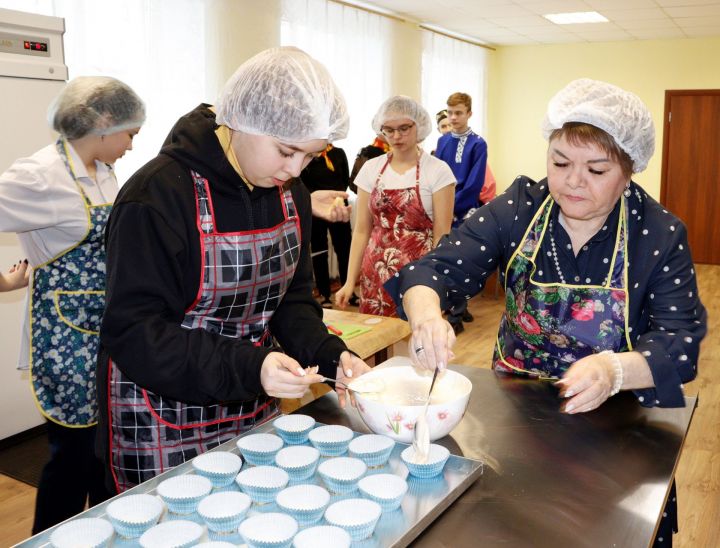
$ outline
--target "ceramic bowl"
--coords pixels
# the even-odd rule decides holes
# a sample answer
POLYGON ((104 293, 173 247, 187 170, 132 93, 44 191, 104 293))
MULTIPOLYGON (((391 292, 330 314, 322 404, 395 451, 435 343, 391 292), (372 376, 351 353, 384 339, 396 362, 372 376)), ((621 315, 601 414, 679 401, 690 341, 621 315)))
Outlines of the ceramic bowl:
POLYGON ((310 478, 314 474, 318 464, 320 456, 319 450, 314 447, 306 446, 290 446, 282 449, 276 454, 275 463, 278 467, 286 471, 290 477, 290 481, 302 481, 310 478))
POLYGON ((325 519, 331 525, 337 526, 346 530, 354 541, 359 541, 370 537, 373 533, 382 512, 380 505, 373 501, 365 499, 352 498, 339 501, 332 504, 328 507, 325 513, 325 519))
POLYGON ((98 548, 107 546, 113 535, 113 526, 109 521, 99 518, 82 518, 70 521, 59 526, 50 536, 50 542, 53 547, 58 548, 76 548, 79 546, 91 548, 98 548))
POLYGON ((283 441, 280 437, 273 434, 264 433, 247 435, 237 440, 236 444, 240 452, 247 462, 255 466, 266 465, 271 465, 274 461, 275 456, 279 450, 283 447, 283 441))
POLYGON ((250 497, 244 493, 228 491, 211 494, 204 498, 198 505, 197 512, 206 524, 209 530, 218 533, 231 533, 235 531, 245 516, 252 503, 250 497))
POLYGON ((450 454, 449 450, 442 446, 435 444, 430 444, 430 451, 426 462, 421 464, 414 462, 414 450, 411 445, 401 452, 401 458, 411 475, 420 478, 430 478, 441 474, 450 454))
POLYGON ((330 501, 330 493, 325 489, 317 485, 307 484, 303 484, 286 488, 277 495, 276 502, 279 508, 284 512, 296 519, 300 526, 304 526, 316 523, 322 519, 324 512, 330 501))
POLYGON ((235 480, 240 489, 250 497, 255 503, 262 504, 273 502, 280 491, 286 487, 289 481, 289 475, 283 470, 277 467, 261 465, 243 470, 238 474, 235 480))
MULTIPOLYGON (((385 435, 404 443, 411 443, 418 414, 422 412, 425 400, 429 391, 432 375, 430 371, 419 371, 409 365, 376 368, 351 383, 351 387, 355 384, 383 381, 383 388, 381 392, 365 393, 355 393, 357 408, 364 422, 372 432, 385 435)), ((430 441, 434 441, 448 434, 461 420, 466 410, 472 389, 472 383, 463 375, 451 370, 446 370, 438 374, 431 400, 427 410, 427 419, 430 435, 430 441)))
POLYGON ((353 437, 353 432, 350 428, 340 425, 328 425, 318 427, 312 430, 309 435, 309 440, 312 445, 318 449, 323 456, 339 456, 346 453, 349 444, 353 437))
POLYGON ((349 548, 351 544, 352 540, 348 532, 341 528, 336 526, 321 525, 305 529, 299 532, 293 539, 293 548, 349 548))
POLYGON ((309 432, 314 428, 316 422, 315 419, 307 415, 297 414, 291 414, 282 416, 272 422, 277 433, 283 440, 286 444, 300 444, 305 443, 308 439, 309 432))
POLYGON ((257 514, 244 520, 239 527, 239 533, 249 548, 280 548, 289 547, 295 534, 297 533, 299 527, 297 521, 287 514, 274 512, 257 514))
POLYGON ((212 483, 214 488, 223 487, 231 484, 243 465, 241 457, 233 453, 224 451, 213 451, 199 455, 192 459, 192 466, 197 474, 207 477, 212 483))
POLYGON ((356 491, 359 479, 365 475, 367 471, 367 466, 362 460, 351 457, 336 457, 321 463, 318 467, 318 473, 327 487, 332 493, 339 494, 346 494, 356 491))
POLYGON ((164 509, 163 504, 156 496, 145 494, 127 495, 111 501, 106 508, 107 516, 119 536, 125 538, 137 538, 148 529, 157 523, 164 509))
POLYGON ((188 520, 170 520, 154 526, 140 536, 139 543, 142 548, 183 548, 194 546, 200 539, 204 533, 205 529, 202 525, 188 520))
POLYGON ((210 493, 212 489, 212 482, 207 478, 202 476, 191 474, 183 474, 166 479, 159 483, 157 487, 157 492, 167 505, 169 512, 177 514, 189 514, 195 512, 201 499, 210 493))
POLYGON ((408 485, 406 480, 394 474, 374 474, 362 478, 358 483, 358 489, 363 496, 378 503, 381 507, 383 512, 395 510, 400 507, 402 501, 408 489, 408 485))
POLYGON ((375 434, 368 434, 359 436, 351 441, 348 448, 350 456, 359 458, 365 462, 368 467, 373 468, 380 467, 386 464, 390 456, 395 445, 395 441, 387 436, 375 434))

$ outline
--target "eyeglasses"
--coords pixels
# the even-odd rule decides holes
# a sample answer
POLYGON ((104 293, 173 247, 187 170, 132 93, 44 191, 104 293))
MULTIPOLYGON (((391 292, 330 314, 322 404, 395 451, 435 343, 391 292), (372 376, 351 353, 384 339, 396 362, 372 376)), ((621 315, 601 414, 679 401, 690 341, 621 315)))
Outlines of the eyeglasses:
POLYGON ((386 126, 381 127, 380 130, 383 135, 387 137, 391 137, 397 132, 400 136, 404 136, 408 134, 415 124, 414 123, 408 124, 400 126, 396 128, 393 128, 386 126))

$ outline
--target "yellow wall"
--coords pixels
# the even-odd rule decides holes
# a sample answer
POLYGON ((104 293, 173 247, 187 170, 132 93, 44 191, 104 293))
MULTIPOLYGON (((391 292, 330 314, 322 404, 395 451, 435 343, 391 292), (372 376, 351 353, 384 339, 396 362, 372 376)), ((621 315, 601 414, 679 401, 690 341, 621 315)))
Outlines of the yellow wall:
POLYGON ((653 197, 659 198, 662 156, 664 93, 670 89, 720 89, 720 38, 670 40, 507 47, 499 48, 491 55, 489 80, 488 125, 489 158, 500 190, 506 188, 518 174, 539 178, 544 177, 546 144, 539 129, 548 100, 569 81, 582 77, 604 80, 636 93, 650 108, 656 127, 656 152, 646 171, 636 175, 634 179, 645 187, 653 197))

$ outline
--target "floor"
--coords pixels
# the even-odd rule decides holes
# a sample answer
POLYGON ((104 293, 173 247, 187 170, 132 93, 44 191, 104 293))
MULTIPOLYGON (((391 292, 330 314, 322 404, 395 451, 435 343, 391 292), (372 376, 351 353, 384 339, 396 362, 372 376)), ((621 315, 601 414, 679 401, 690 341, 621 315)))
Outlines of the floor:
MULTIPOLYGON (((686 387, 686 394, 699 396, 699 405, 690 428, 676 474, 680 517, 680 533, 674 537, 675 546, 682 548, 702 548, 716 546, 720 537, 720 427, 720 361, 716 360, 720 353, 720 266, 697 265, 697 270, 701 296, 709 314, 709 334, 703 343, 698 378, 686 387)), ((503 308, 502 296, 495 298, 493 288, 472 300, 469 308, 476 320, 466 325, 466 330, 459 336, 454 350, 457 363, 479 367, 488 367, 496 334, 496 327, 503 308)), ((8 546, 29 537, 31 529, 35 489, 25 484, 0 475, 0 504, 3 510, 0 514, 0 546, 8 546)))

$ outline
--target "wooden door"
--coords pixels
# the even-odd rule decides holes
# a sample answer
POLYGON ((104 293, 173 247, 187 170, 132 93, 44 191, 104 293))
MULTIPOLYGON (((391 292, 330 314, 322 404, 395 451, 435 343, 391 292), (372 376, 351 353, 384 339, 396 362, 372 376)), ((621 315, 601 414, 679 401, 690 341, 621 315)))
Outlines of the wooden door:
POLYGON ((720 90, 667 90, 665 97, 665 113, 661 191, 661 201, 667 209, 682 219, 687 226, 689 242, 694 261, 698 263, 720 264, 720 90))

